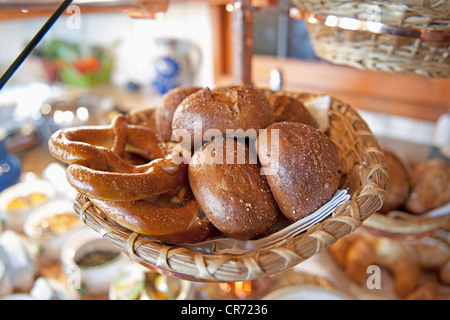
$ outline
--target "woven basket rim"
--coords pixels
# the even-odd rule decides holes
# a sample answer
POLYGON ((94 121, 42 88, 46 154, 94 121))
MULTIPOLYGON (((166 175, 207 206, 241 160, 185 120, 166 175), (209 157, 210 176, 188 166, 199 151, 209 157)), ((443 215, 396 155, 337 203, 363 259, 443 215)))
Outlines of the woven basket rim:
POLYGON ((411 214, 399 211, 391 211, 393 212, 383 213, 376 212, 369 217, 364 223, 365 227, 386 233, 403 235, 420 234, 431 232, 446 226, 450 221, 450 214, 444 215, 437 217, 429 217, 411 214))
MULTIPOLYGON (((105 214, 93 205, 85 195, 79 194, 74 202, 74 208, 86 225, 114 243, 133 260, 148 268, 164 274, 186 280, 208 282, 228 282, 249 280, 274 274, 289 268, 313 256, 342 237, 353 232, 371 215, 382 206, 388 178, 383 152, 376 139, 366 124, 359 115, 351 106, 332 97, 329 115, 330 124, 329 135, 340 151, 340 157, 347 169, 347 182, 351 198, 338 207, 329 217, 311 227, 302 234, 282 240, 275 247, 267 249, 261 248, 241 255, 223 254, 204 254, 173 244, 167 244, 133 232, 107 219, 105 214)), ((288 94, 305 101, 318 96, 318 94, 277 92, 280 94, 288 94)))

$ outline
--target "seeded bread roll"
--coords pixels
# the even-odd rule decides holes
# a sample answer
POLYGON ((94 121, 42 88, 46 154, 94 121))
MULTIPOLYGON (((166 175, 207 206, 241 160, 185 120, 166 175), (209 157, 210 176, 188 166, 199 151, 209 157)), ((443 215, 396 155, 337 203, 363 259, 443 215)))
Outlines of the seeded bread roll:
POLYGON ((384 200, 383 205, 379 212, 386 213, 396 209, 400 207, 405 201, 409 193, 409 184, 407 171, 404 165, 401 161, 396 155, 389 151, 386 150, 384 151, 389 180, 386 191, 386 195, 384 200))
POLYGON ((319 125, 315 118, 311 115, 307 108, 304 106, 302 102, 297 99, 284 95, 278 95, 272 94, 267 96, 268 99, 271 104, 274 111, 275 121, 278 122, 287 121, 300 122, 314 127, 319 129, 319 125))
POLYGON ((155 120, 158 131, 161 135, 164 141, 170 141, 172 133, 172 125, 173 115, 176 109, 179 105, 186 97, 202 88, 194 86, 181 86, 168 91, 162 98, 161 104, 158 107, 155 112, 155 120))
POLYGON ((189 181, 192 191, 205 214, 214 226, 229 237, 242 240, 254 239, 266 235, 275 225, 279 211, 266 180, 261 173, 261 168, 257 162, 255 155, 249 155, 249 149, 245 144, 232 139, 224 139, 220 138, 206 144, 195 152, 191 160, 188 171, 189 181))
MULTIPOLYGON (((186 131, 190 136, 190 140, 191 146, 194 146, 194 131, 200 127, 203 141, 208 141, 217 136, 245 136, 256 137, 260 129, 264 129, 275 121, 272 108, 264 93, 251 87, 242 87, 236 86, 234 87, 219 88, 213 90, 206 88, 196 92, 185 99, 176 110, 173 118, 172 129, 177 130, 182 134, 186 131)), ((195 141, 195 147, 199 147, 198 141, 195 141)), ((190 144, 182 144, 187 148, 190 144)))
POLYGON ((296 122, 278 122, 271 125, 261 133, 256 142, 256 147, 261 164, 266 174, 270 188, 281 211, 291 221, 296 221, 309 215, 323 205, 331 198, 338 188, 341 176, 339 166, 338 152, 336 146, 324 133, 310 126, 296 122), (278 144, 272 141, 276 136, 274 132, 278 132, 278 144), (263 141, 266 136, 268 141, 263 141))

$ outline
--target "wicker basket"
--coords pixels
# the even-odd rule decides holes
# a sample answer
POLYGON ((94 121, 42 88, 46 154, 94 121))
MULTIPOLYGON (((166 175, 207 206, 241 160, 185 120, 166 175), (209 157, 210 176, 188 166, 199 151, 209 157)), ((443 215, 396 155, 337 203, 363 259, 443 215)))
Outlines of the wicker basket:
POLYGON ((417 0, 389 1, 375 1, 367 2, 346 0, 331 1, 293 0, 294 5, 303 12, 321 15, 322 19, 308 19, 307 28, 311 38, 313 47, 317 56, 331 63, 349 66, 364 70, 379 71, 394 73, 442 78, 450 78, 450 1, 442 0, 421 1, 417 0), (378 22, 387 28, 380 32, 371 32, 362 27, 355 30, 347 30, 342 25, 334 26, 324 23, 328 15, 335 17, 351 18, 361 22, 360 26, 368 26, 363 22, 372 21, 378 22), (426 37, 431 34, 439 38, 426 37), (385 30, 392 30, 396 32, 389 33, 385 30))
MULTIPOLYGON (((347 187, 351 197, 323 221, 314 225, 302 234, 285 239, 269 249, 261 249, 242 254, 203 254, 179 245, 164 243, 133 232, 107 219, 105 215, 89 201, 85 195, 79 194, 74 205, 75 210, 88 226, 110 240, 118 246, 134 260, 147 267, 167 275, 194 281, 227 282, 248 280, 273 274, 291 267, 316 254, 342 237, 353 232, 367 218, 381 207, 384 197, 387 181, 387 174, 383 152, 367 125, 352 107, 333 98, 329 114, 330 129, 326 132, 338 147, 341 164, 346 177, 343 188, 347 187)), ((294 95, 299 99, 308 100, 314 96, 307 94, 294 95)))
POLYGON ((446 229, 450 229, 450 214, 432 218, 416 215, 415 215, 400 211, 393 211, 386 214, 378 213, 371 215, 371 217, 364 222, 364 226, 377 231, 390 234, 405 235, 422 234, 432 232, 442 228, 446 229))

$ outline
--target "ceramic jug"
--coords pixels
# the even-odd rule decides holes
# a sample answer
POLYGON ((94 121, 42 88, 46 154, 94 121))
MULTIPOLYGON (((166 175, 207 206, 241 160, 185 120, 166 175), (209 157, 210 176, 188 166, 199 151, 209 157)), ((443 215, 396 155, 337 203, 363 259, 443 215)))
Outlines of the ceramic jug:
POLYGON ((183 40, 168 38, 159 38, 155 40, 155 54, 152 63, 152 77, 150 81, 152 87, 155 92, 161 95, 176 87, 183 85, 193 85, 201 60, 201 52, 199 47, 193 43, 183 40))
POLYGON ((21 171, 21 167, 19 159, 15 156, 8 152, 5 144, 6 138, 6 132, 0 128, 0 192, 18 182, 20 177, 21 171))

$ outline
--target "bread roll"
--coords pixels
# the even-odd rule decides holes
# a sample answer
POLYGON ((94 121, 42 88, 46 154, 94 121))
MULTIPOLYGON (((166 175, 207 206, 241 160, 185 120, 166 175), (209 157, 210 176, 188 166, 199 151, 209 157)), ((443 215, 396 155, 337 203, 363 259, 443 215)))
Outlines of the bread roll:
POLYGON ((411 191, 409 196, 405 203, 405 207, 409 213, 421 214, 445 204, 450 200, 450 164, 441 158, 435 158, 421 163, 415 168, 411 174, 411 191))
POLYGON ((274 111, 275 121, 278 122, 287 121, 300 122, 314 127, 319 129, 319 125, 315 118, 311 115, 307 108, 304 106, 302 102, 297 99, 284 95, 278 95, 272 94, 267 96, 268 99, 274 111))
POLYGON ((229 237, 237 239, 245 240, 258 238, 267 234, 275 224, 278 216, 278 208, 268 186, 266 179, 261 173, 261 168, 258 164, 254 155, 249 155, 249 149, 245 144, 232 139, 224 139, 220 138, 206 144, 195 152, 191 160, 188 171, 189 181, 193 192, 203 211, 216 228, 229 237))
POLYGON ((384 200, 383 205, 379 212, 386 213, 396 209, 400 207, 405 201, 409 193, 409 184, 407 171, 405 167, 401 161, 396 155, 389 151, 385 150, 384 151, 387 169, 389 180, 386 191, 386 195, 384 200))
POLYGON ((172 125, 173 115, 176 109, 179 105, 186 97, 202 88, 194 86, 181 86, 168 91, 162 98, 161 104, 157 108, 155 112, 155 120, 158 131, 161 135, 164 141, 170 141, 172 133, 172 125))
MULTIPOLYGON (((190 136, 191 146, 201 147, 201 142, 211 140, 211 138, 223 135, 256 137, 260 129, 263 129, 275 121, 271 106, 265 95, 260 91, 250 87, 228 87, 212 90, 206 88, 196 92, 185 99, 176 110, 173 118, 172 129, 177 130, 182 136, 186 131, 190 136), (200 143, 198 143, 198 136, 194 136, 196 129, 201 131, 200 143), (237 132, 238 128, 242 132, 237 132), (194 137, 196 138, 195 144, 194 137)), ((184 147, 190 146, 185 143, 184 147)))
POLYGON ((268 183, 276 201, 283 214, 291 221, 296 221, 312 213, 328 201, 336 191, 339 185, 340 179, 338 152, 336 146, 324 133, 310 126, 296 122, 278 122, 269 126, 257 139, 257 152, 263 168, 267 175, 268 183), (278 144, 271 141, 278 131, 278 144), (267 143, 262 140, 267 136, 267 143))

